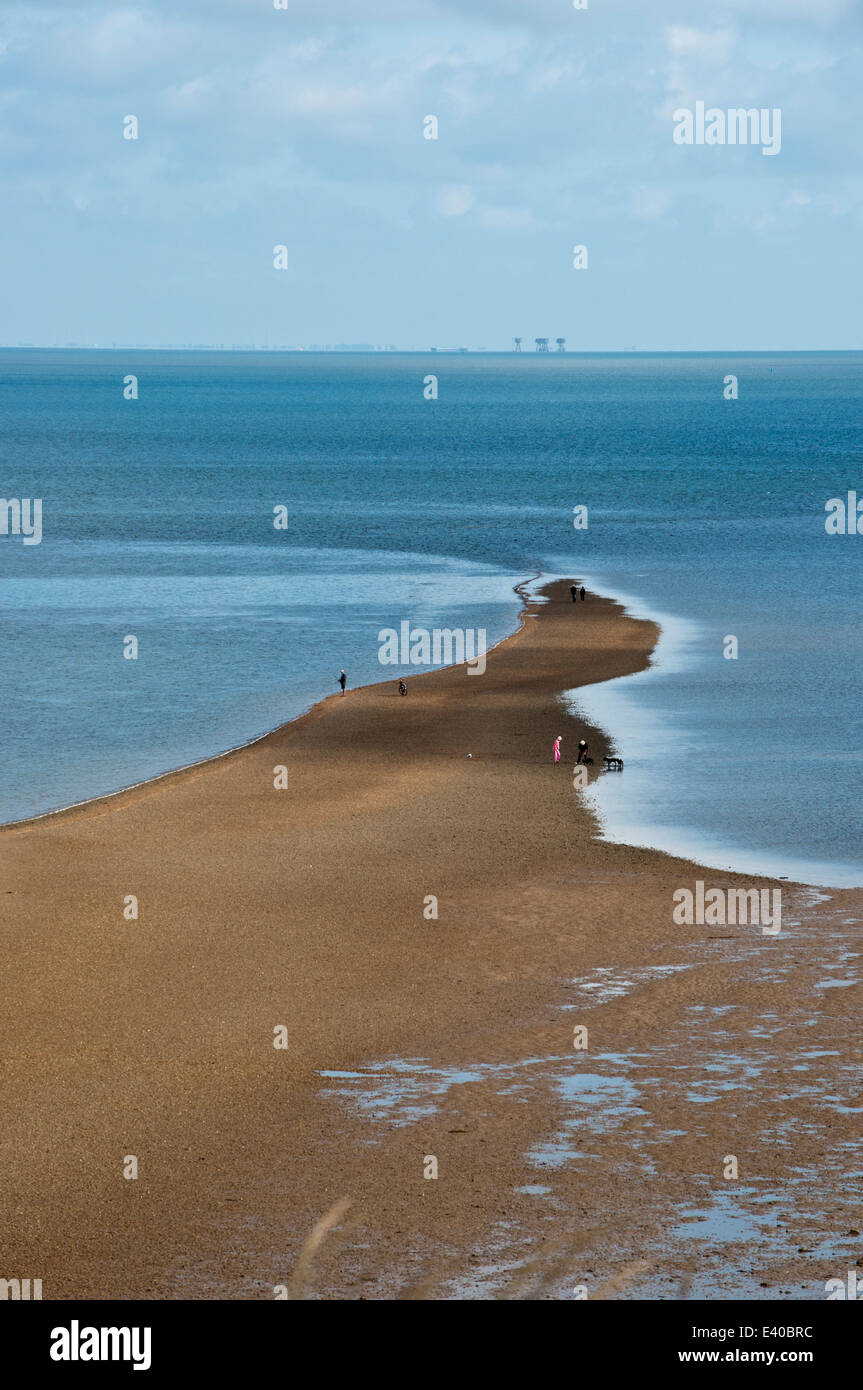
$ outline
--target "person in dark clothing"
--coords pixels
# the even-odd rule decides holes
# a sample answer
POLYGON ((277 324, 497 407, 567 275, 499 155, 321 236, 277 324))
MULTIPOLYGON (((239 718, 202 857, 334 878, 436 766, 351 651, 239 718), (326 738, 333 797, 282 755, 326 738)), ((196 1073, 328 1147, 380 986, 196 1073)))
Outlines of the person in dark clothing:
POLYGON ((573 603, 577 602, 578 596, 578 587, 573 583, 570 587, 571 594, 573 603))
POLYGON ((582 585, 580 592, 581 601, 583 602, 585 601, 586 593, 585 589, 582 585))
POLYGON ((339 676, 338 681, 341 687, 342 696, 345 692, 346 682, 346 675, 344 669, 342 669, 339 676))
POLYGON ((400 680, 398 684, 398 691, 401 696, 406 696, 407 692, 407 687, 404 681, 400 680))
POLYGON ((588 749, 588 743, 583 739, 578 742, 577 764, 581 764, 583 760, 586 760, 588 749))

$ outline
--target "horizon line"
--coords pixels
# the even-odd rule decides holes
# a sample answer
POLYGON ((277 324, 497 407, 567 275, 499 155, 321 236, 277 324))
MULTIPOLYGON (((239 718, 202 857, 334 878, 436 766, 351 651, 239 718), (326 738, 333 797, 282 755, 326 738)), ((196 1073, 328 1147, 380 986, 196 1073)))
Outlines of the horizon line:
POLYGON ((541 353, 534 348, 519 351, 511 347, 417 347, 358 345, 283 345, 279 346, 246 344, 88 344, 28 343, 0 344, 0 352, 31 351, 72 352, 185 352, 363 356, 368 355, 497 355, 552 358, 564 356, 598 356, 741 355, 807 355, 863 352, 863 347, 761 347, 637 348, 580 348, 550 349, 541 353))

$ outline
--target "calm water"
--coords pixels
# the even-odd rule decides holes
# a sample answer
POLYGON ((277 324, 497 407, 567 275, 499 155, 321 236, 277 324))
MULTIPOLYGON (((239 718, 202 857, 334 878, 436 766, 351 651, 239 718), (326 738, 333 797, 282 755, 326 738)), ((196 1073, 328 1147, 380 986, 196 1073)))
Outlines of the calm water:
POLYGON ((535 571, 578 576, 665 623, 658 664, 644 675, 576 694, 577 704, 611 732, 628 763, 623 778, 604 777, 595 798, 609 836, 682 850, 707 862, 800 875, 814 882, 863 883, 859 809, 861 641, 858 578, 863 538, 825 535, 824 502, 861 485, 862 355, 498 356, 69 352, 0 352, 0 489, 6 498, 42 497, 44 536, 38 547, 0 536, 0 708, 0 820, 15 819, 94 795, 212 754, 262 733, 332 690, 342 665, 354 684, 401 674, 378 663, 378 630, 400 624, 486 627, 491 643, 514 626, 518 607, 511 585, 535 571), (740 400, 723 400, 723 377, 733 371, 740 378, 740 400), (273 507, 289 507, 289 532, 273 530, 273 507), (123 400, 125 374, 139 376, 140 399, 123 400), (423 400, 423 377, 439 376, 439 400, 423 400), (589 506, 588 531, 573 530, 572 508, 589 506), (122 659, 125 635, 139 637, 139 660, 122 659), (722 657, 726 634, 739 638, 739 659, 722 657))

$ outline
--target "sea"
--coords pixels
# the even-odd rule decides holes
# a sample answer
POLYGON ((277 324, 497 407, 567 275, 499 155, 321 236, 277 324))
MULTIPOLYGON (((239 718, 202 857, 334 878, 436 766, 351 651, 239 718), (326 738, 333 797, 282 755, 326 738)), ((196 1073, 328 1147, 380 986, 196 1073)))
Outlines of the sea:
POLYGON ((827 533, 825 504, 863 487, 863 353, 614 354, 181 351, 0 349, 0 491, 5 500, 41 499, 41 538, 0 534, 0 822, 14 822, 108 793, 249 742, 333 692, 342 667, 351 687, 415 670, 380 664, 380 632, 401 626, 485 628, 489 646, 516 628, 520 603, 513 586, 534 576, 575 578, 663 626, 653 664, 642 674, 565 693, 561 698, 608 732, 626 770, 600 778, 591 794, 604 838, 682 853, 704 864, 837 887, 863 884, 861 834, 862 536, 827 533))

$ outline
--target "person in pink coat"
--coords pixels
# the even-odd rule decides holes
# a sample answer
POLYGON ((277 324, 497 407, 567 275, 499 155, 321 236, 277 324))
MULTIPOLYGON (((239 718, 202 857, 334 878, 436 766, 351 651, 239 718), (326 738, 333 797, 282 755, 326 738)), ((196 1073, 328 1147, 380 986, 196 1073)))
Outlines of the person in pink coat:
POLYGON ((562 736, 557 736, 553 745, 553 761, 555 764, 559 763, 561 756, 561 744, 562 736))

